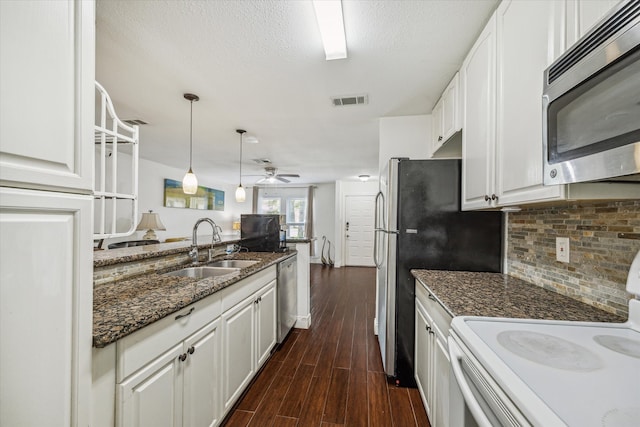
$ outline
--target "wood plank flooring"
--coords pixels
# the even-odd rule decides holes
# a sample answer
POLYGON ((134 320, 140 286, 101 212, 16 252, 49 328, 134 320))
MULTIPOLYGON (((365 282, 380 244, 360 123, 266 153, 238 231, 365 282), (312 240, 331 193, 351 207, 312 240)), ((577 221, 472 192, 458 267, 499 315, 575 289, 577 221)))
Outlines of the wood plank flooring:
POLYGON ((311 264, 311 303, 312 327, 308 330, 294 329, 279 349, 275 352, 224 423, 228 427, 259 426, 295 426, 300 427, 363 426, 430 427, 418 390, 398 387, 387 383, 376 338, 373 332, 373 320, 375 316, 375 269, 363 267, 330 268, 311 264))

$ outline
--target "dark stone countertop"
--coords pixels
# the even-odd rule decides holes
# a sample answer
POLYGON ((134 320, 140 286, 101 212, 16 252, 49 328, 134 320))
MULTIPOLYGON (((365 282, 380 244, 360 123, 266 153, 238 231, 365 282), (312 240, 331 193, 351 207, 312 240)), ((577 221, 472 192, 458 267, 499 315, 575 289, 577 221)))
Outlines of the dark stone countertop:
POLYGON ((316 240, 315 238, 311 239, 312 238, 287 238, 286 241, 286 243, 290 243, 294 244, 299 243, 310 243, 314 240, 316 240))
MULTIPOLYGON (((295 249, 284 253, 248 252, 238 253, 229 258, 261 260, 256 264, 242 269, 229 275, 201 279, 173 276, 166 276, 162 274, 188 266, 175 267, 149 274, 144 274, 136 277, 97 286, 94 290, 93 305, 93 347, 103 347, 199 300, 236 283, 240 280, 296 254, 295 249)), ((219 257, 225 259, 230 257, 219 257)))
POLYGON ((436 297, 444 308, 453 316, 478 316, 561 320, 607 322, 625 322, 623 318, 571 298, 501 273, 424 270, 411 270, 412 274, 436 297))
MULTIPOLYGON (((133 262, 151 258, 189 252, 192 243, 190 238, 189 240, 167 243, 161 243, 148 245, 97 251, 93 251, 94 264, 94 268, 112 265, 127 262, 133 262)), ((240 240, 238 236, 223 236, 221 242, 217 242, 214 246, 225 246, 228 244, 238 243, 240 240)), ((198 248, 203 249, 211 247, 211 236, 199 236, 198 248)))

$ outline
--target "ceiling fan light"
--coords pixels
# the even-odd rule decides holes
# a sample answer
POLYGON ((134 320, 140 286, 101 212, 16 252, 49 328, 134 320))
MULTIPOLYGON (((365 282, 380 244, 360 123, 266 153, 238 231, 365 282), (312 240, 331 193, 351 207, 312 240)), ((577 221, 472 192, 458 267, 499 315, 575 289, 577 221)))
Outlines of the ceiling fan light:
POLYGON ((240 203, 245 202, 246 198, 246 193, 244 187, 240 184, 237 188, 235 194, 235 196, 236 202, 240 203))
POLYGON ((198 187, 198 183, 197 178, 190 168, 188 172, 185 175, 182 182, 183 192, 186 194, 196 194, 198 187))
POLYGON ((314 0, 313 3, 317 22, 321 35, 326 57, 326 60, 342 59, 347 58, 347 52, 345 31, 341 0, 314 0))

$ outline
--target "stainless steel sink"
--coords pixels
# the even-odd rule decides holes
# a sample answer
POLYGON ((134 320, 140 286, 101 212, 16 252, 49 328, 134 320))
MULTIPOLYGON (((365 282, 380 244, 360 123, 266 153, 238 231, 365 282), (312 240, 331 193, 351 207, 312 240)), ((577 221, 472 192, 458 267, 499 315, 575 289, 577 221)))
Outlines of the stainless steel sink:
POLYGON ((208 264, 208 266, 214 267, 233 268, 244 268, 255 264, 260 261, 254 260, 219 260, 221 261, 216 261, 208 264))
POLYGON ((163 274, 169 276, 174 276, 187 277, 199 279, 227 275, 239 271, 239 268, 228 268, 207 266, 205 267, 191 267, 185 268, 167 273, 163 274))

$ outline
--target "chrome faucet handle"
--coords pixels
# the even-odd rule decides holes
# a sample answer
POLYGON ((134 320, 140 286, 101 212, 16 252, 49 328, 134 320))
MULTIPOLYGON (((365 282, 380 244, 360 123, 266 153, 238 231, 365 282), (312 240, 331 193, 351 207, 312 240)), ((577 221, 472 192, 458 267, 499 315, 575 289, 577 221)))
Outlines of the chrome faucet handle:
POLYGON ((198 261, 198 249, 196 245, 192 246, 188 254, 191 257, 192 263, 197 263, 198 261))

